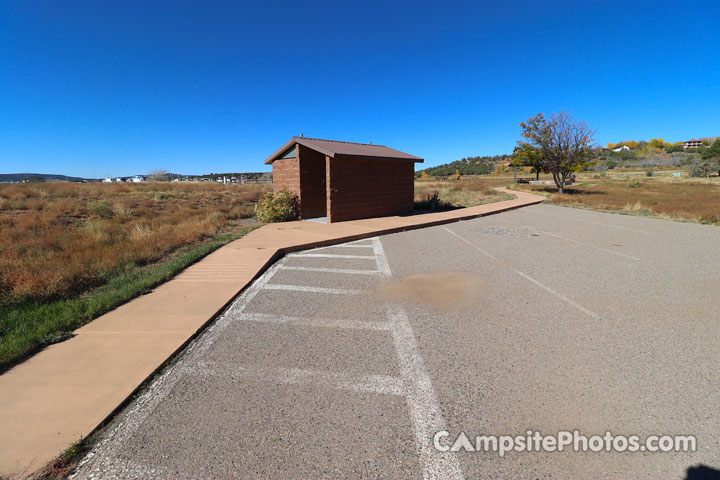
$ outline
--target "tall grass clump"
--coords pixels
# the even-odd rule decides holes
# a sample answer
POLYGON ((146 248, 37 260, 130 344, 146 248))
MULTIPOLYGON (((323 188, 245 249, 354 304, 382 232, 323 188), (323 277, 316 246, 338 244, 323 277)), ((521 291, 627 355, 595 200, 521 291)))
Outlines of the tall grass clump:
POLYGON ((91 203, 88 208, 88 211, 91 215, 107 219, 111 218, 114 214, 114 210, 112 204, 105 200, 101 200, 96 202, 91 203))

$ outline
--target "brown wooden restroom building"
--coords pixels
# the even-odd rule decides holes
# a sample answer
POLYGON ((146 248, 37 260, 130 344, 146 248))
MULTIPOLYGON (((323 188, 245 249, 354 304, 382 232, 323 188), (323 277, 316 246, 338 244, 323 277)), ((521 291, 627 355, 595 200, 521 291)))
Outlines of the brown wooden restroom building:
POLYGON ((414 202, 414 162, 423 162, 423 159, 384 146, 300 137, 292 138, 265 160, 265 164, 272 164, 274 190, 278 190, 284 187, 298 195, 302 218, 327 217, 327 223, 354 219, 384 216, 412 212, 414 202))

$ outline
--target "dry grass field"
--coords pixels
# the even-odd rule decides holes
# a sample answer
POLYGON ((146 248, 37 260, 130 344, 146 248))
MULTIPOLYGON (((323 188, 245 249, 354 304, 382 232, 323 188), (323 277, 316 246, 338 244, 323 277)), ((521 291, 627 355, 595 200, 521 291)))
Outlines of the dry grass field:
POLYGON ((103 184, 40 183, 0 185, 0 305, 73 297, 102 282, 117 269, 129 264, 142 265, 158 261, 177 249, 231 230, 244 218, 252 216, 252 205, 266 189, 257 185, 227 185, 184 183, 103 184))
POLYGON ((134 184, 78 184, 60 183, 0 184, 0 368, 42 346, 67 336, 73 329, 168 278, 219 246, 251 229, 256 222, 252 219, 253 205, 270 187, 265 185, 154 182, 134 184))
POLYGON ((554 187, 542 186, 518 185, 516 188, 546 195, 549 201, 555 204, 625 214, 641 215, 683 221, 688 221, 720 225, 720 183, 718 179, 674 178, 664 175, 649 177, 636 172, 627 174, 602 177, 584 174, 579 177, 576 185, 568 189, 566 194, 559 194, 554 187))
POLYGON ((438 179, 430 177, 415 179, 415 203, 417 209, 428 209, 428 199, 437 191, 442 208, 456 208, 473 206, 508 199, 507 195, 495 191, 492 187, 506 185, 510 182, 507 178, 492 176, 462 177, 456 180, 438 179))

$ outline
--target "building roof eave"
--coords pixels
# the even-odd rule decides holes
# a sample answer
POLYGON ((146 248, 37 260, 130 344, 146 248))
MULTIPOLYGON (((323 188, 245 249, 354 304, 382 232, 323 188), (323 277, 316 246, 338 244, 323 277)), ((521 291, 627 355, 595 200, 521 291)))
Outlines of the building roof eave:
POLYGON ((383 160, 404 161, 418 163, 423 163, 425 160, 419 157, 407 158, 400 158, 381 156, 360 155, 354 154, 336 154, 333 158, 342 159, 356 159, 379 160, 383 160))
POLYGON ((294 136, 264 161, 265 164, 271 164, 276 160, 291 147, 295 144, 302 145, 307 148, 314 150, 331 158, 361 158, 371 160, 393 160, 410 161, 418 163, 422 163, 424 159, 387 147, 380 145, 364 144, 294 136))
POLYGON ((295 142, 295 137, 293 137, 271 155, 263 162, 266 164, 271 164, 275 160, 293 144, 297 142, 295 142))

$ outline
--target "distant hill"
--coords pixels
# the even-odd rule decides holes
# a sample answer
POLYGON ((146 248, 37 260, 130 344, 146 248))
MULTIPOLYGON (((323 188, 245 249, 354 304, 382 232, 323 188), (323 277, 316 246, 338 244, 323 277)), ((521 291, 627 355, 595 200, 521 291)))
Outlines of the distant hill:
POLYGON ((0 182, 21 182, 25 180, 40 179, 47 181, 63 181, 76 182, 93 181, 92 179, 88 179, 57 174, 26 173, 14 173, 10 174, 0 174, 0 182))
POLYGON ((480 156, 463 158, 449 163, 423 169, 417 172, 415 176, 421 176, 423 171, 432 176, 446 176, 458 173, 462 175, 487 174, 492 173, 495 162, 502 162, 506 161, 511 157, 508 155, 497 155, 495 156, 480 156))

